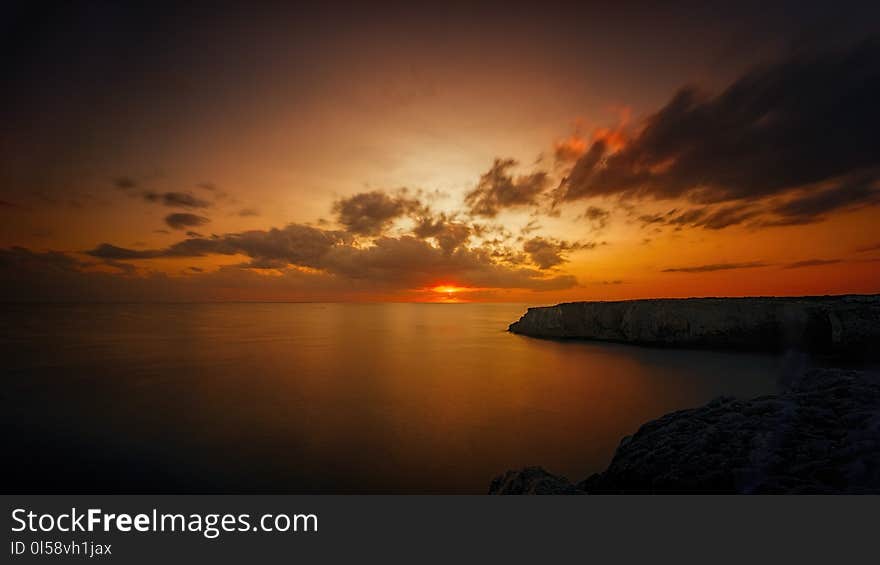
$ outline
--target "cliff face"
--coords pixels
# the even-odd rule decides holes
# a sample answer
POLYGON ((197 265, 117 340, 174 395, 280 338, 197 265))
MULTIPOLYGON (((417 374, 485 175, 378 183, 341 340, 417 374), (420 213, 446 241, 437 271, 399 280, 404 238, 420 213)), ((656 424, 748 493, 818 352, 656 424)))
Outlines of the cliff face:
POLYGON ((715 298, 659 299, 610 302, 576 302, 547 307, 530 308, 519 320, 508 327, 510 332, 536 337, 590 339, 648 345, 699 348, 714 348, 768 351, 792 348, 821 353, 866 353, 880 341, 880 295, 850 295, 829 297, 772 298, 715 298))
POLYGON ((874 373, 833 369, 808 371, 784 393, 745 401, 728 398, 719 398, 699 408, 671 413, 643 425, 634 435, 623 438, 608 468, 576 484, 535 467, 508 472, 492 481, 489 494, 695 493, 880 493, 880 376, 874 373))

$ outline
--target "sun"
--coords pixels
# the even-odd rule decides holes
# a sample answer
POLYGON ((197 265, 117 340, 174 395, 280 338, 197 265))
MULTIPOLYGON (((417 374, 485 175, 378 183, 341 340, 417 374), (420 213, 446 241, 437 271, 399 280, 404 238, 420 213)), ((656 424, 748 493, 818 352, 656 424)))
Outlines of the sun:
POLYGON ((437 302, 444 302, 448 303, 455 302, 460 302, 464 299, 463 295, 472 289, 470 288, 458 286, 448 283, 441 283, 434 286, 424 289, 429 292, 432 297, 427 300, 437 302))
POLYGON ((439 285, 432 288, 434 292, 447 295, 447 296, 451 296, 464 289, 459 287, 448 285, 439 285))

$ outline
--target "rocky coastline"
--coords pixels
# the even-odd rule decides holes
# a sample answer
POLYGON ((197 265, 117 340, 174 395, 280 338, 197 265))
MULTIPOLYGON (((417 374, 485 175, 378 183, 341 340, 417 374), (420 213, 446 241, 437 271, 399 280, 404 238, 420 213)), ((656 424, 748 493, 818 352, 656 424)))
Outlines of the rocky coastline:
POLYGON ((699 298, 562 303, 554 306, 530 308, 520 319, 509 326, 509 332, 533 337, 586 339, 665 347, 731 349, 754 351, 781 351, 792 349, 813 353, 857 357, 865 355, 876 355, 875 344, 880 343, 880 295, 844 295, 840 296, 806 297, 699 298))
POLYGON ((611 302, 582 302, 530 309, 508 331, 533 337, 587 339, 663 347, 732 349, 755 351, 799 351, 802 356, 825 359, 825 368, 814 368, 788 376, 779 393, 746 400, 720 397, 701 407, 674 412, 642 425, 634 434, 623 438, 606 470, 576 482, 536 466, 508 471, 491 482, 489 494, 642 494, 693 493, 758 494, 880 494, 880 374, 874 362, 880 342, 880 295, 850 295, 829 297, 660 299, 611 302), (844 365, 861 365, 863 370, 832 368, 844 365))
POLYGON ((606 470, 576 483, 538 467, 509 471, 491 481, 490 494, 660 494, 683 493, 767 494, 849 494, 880 493, 880 374, 875 372, 834 369, 814 369, 807 372, 782 393, 746 400, 722 397, 698 408, 673 412, 643 425, 634 435, 623 438, 606 470))

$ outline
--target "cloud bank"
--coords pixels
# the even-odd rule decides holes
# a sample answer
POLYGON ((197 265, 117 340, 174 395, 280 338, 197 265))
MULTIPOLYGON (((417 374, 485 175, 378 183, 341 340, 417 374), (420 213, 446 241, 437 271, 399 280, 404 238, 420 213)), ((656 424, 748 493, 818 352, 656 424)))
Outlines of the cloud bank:
POLYGON ((878 203, 880 196, 880 159, 876 139, 880 118, 880 39, 873 37, 845 50, 820 54, 799 54, 781 62, 751 70, 718 95, 708 95, 693 87, 682 88, 666 105, 643 122, 637 134, 617 149, 605 139, 598 139, 586 148, 554 192, 556 202, 570 202, 594 197, 615 196, 626 200, 649 199, 684 199, 698 205, 668 222, 717 229, 760 219, 761 226, 813 223, 836 211, 878 203))

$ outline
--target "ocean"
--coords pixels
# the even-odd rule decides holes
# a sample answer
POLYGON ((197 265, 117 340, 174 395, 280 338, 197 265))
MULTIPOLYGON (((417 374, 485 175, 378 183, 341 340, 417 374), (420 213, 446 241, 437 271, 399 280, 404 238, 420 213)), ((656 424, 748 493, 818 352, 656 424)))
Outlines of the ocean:
POLYGON ((746 398, 774 392, 782 360, 771 355, 656 349, 594 342, 541 340, 507 333, 505 328, 527 309, 524 304, 389 304, 227 303, 219 304, 125 304, 5 305, 0 320, 0 353, 2 357, 5 492, 320 493, 485 493, 493 477, 508 469, 537 464, 577 481, 605 468, 621 438, 635 432, 641 424, 668 412, 697 406, 723 394, 746 398))

